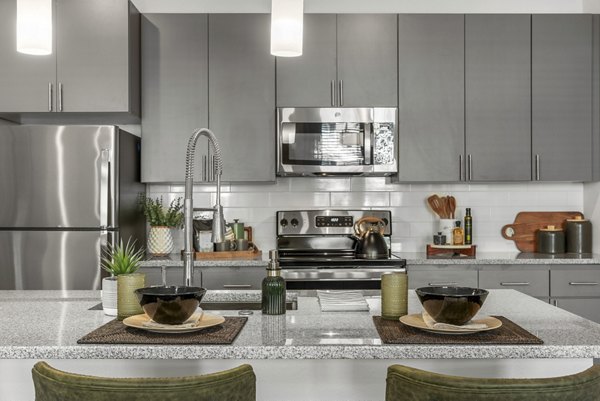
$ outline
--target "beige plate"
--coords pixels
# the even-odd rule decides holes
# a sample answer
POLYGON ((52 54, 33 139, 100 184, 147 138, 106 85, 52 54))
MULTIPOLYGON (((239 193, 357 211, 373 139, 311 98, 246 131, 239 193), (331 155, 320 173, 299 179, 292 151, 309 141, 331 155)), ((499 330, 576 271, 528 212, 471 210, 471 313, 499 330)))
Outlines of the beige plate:
POLYGON ((457 335, 470 334, 484 331, 488 331, 496 329, 502 326, 502 322, 498 319, 493 317, 487 316, 472 320, 473 323, 485 323, 488 327, 484 329, 472 330, 461 330, 461 331, 445 329, 436 329, 427 327, 420 313, 418 314, 413 314, 401 316, 399 321, 408 326, 434 333, 457 335))
POLYGON ((195 327, 178 327, 176 326, 167 328, 145 327, 144 324, 152 320, 145 314, 141 314, 129 317, 123 320, 123 323, 127 326, 157 333, 162 333, 173 334, 194 332, 223 323, 225 320, 224 316, 215 315, 204 312, 201 319, 200 319, 195 327))

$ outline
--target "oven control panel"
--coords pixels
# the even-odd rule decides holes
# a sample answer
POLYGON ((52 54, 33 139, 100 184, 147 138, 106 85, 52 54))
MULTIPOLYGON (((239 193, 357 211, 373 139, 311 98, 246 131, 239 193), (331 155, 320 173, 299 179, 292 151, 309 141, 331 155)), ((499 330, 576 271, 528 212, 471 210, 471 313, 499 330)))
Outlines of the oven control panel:
POLYGON ((386 210, 296 210, 292 211, 277 211, 277 236, 294 235, 354 235, 354 224, 363 217, 376 217, 382 219, 385 225, 384 232, 384 236, 392 235, 391 224, 392 219, 390 211, 386 210))
POLYGON ((353 216, 316 216, 316 227, 352 227, 354 223, 353 216))

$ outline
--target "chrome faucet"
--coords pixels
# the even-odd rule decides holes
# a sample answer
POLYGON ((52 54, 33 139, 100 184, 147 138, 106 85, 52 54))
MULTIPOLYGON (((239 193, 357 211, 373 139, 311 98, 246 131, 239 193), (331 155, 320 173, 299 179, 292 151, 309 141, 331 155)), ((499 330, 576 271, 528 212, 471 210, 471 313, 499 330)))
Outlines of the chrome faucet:
POLYGON ((216 243, 225 241, 225 226, 223 218, 223 210, 220 202, 222 165, 221 150, 219 145, 213 132, 206 128, 201 128, 194 131, 188 142, 186 157, 185 189, 184 206, 184 286, 193 286, 193 269, 194 261, 193 238, 193 180, 194 160, 197 140, 201 136, 206 136, 215 153, 216 191, 216 202, 213 208, 212 242, 216 243))

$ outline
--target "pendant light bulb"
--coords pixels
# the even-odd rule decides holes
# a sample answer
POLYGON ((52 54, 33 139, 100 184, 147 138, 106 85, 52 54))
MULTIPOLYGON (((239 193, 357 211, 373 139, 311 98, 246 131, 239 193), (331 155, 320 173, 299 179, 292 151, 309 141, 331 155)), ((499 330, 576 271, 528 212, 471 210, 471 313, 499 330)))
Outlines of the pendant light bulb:
POLYGON ((21 53, 33 55, 48 55, 52 53, 52 0, 17 0, 17 33, 17 51, 21 53))
POLYGON ((296 57, 302 55, 303 33, 303 0, 272 0, 271 17, 271 54, 275 56, 284 57, 296 57))

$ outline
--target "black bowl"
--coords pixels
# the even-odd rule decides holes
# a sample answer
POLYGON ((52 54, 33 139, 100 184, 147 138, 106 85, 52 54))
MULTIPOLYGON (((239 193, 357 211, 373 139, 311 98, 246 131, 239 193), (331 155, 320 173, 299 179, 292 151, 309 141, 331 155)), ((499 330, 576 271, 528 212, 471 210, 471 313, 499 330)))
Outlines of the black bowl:
POLYGON ((159 286, 155 287, 148 287, 135 290, 137 296, 140 304, 146 314, 153 320, 158 323, 165 324, 181 324, 191 317, 198 307, 202 299, 206 292, 206 288, 179 286, 159 286))
POLYGON ((457 325, 463 325, 473 318, 481 308, 489 292, 487 290, 467 287, 424 287, 414 290, 427 313, 437 322, 457 325))

